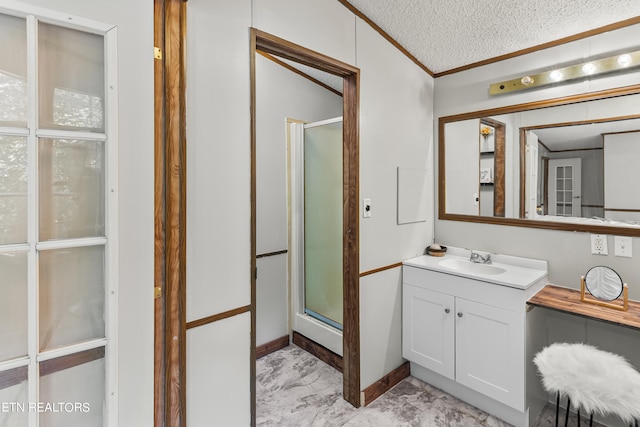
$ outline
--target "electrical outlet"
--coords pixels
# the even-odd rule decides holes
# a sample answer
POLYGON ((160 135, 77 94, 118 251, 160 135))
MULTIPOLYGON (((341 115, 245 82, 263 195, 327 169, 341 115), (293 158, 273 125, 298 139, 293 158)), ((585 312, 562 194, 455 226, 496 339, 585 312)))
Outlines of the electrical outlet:
POLYGON ((371 199, 363 199, 363 218, 370 218, 371 216, 371 199))
POLYGON ((591 253, 599 255, 608 255, 607 240, 607 236, 599 234, 591 234, 591 253))
POLYGON ((615 256, 632 258, 632 238, 628 236, 614 236, 614 244, 615 250, 614 252, 615 256))

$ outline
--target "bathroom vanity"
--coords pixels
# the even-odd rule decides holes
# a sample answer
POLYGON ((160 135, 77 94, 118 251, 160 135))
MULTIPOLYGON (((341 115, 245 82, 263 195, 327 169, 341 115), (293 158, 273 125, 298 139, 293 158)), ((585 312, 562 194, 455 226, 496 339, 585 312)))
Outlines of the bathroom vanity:
POLYGON ((410 361, 412 375, 516 426, 526 426, 533 422, 544 405, 546 397, 541 391, 532 363, 533 356, 544 344, 545 337, 535 337, 536 319, 527 316, 527 300, 544 287, 547 281, 547 262, 503 255, 493 255, 491 264, 470 262, 470 250, 451 248, 443 257, 421 256, 403 262, 403 356, 410 361), (540 400, 531 408, 532 400, 540 400))

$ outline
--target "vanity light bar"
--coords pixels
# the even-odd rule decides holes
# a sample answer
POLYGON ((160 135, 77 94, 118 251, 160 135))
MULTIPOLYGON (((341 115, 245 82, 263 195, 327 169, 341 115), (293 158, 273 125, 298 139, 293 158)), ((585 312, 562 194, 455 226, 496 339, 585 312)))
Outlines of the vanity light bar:
POLYGON ((580 64, 565 67, 502 82, 491 84, 489 91, 490 95, 494 95, 538 87, 583 78, 591 77, 617 71, 631 69, 640 66, 640 51, 635 51, 597 60, 587 62, 580 64))

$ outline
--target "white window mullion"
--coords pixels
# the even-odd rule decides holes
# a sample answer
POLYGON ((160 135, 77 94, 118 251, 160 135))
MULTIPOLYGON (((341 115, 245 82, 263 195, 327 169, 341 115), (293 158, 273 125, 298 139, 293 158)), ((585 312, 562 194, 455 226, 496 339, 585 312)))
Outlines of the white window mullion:
MULTIPOLYGON (((38 368, 37 364, 38 342, 38 311, 37 258, 36 245, 38 238, 38 208, 37 153, 37 139, 35 131, 37 125, 37 19, 33 16, 27 16, 27 81, 28 101, 27 120, 29 132, 27 148, 28 152, 28 240, 29 247, 28 262, 28 353, 29 360, 28 375, 28 396, 29 402, 38 402, 38 368)), ((38 411, 29 411, 29 427, 38 427, 38 411)))
POLYGON ((107 139, 105 134, 90 132, 68 131, 63 130, 43 129, 37 129, 36 136, 40 138, 65 139, 73 139, 94 140, 103 141, 107 139))
POLYGON ((36 248, 37 251, 60 249, 77 248, 91 246, 104 246, 107 242, 107 238, 103 237, 96 237, 94 238, 83 238, 73 239, 59 240, 45 241, 37 243, 36 248))
POLYGON ((36 361, 40 362, 53 359, 77 353, 87 350, 101 347, 105 347, 107 343, 107 338, 102 338, 98 339, 92 340, 76 344, 70 345, 65 346, 51 350, 44 351, 39 354, 36 361))

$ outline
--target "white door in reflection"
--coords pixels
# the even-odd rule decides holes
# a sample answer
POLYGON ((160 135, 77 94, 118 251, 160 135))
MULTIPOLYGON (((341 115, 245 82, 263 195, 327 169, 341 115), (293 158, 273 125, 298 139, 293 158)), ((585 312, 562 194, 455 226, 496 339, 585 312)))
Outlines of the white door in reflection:
POLYGON ((553 159, 549 160, 549 190, 548 194, 549 206, 549 214, 552 215, 574 217, 582 217, 581 208, 582 208, 581 197, 581 158, 568 158, 566 159, 553 159))
POLYGON ((292 211, 290 221, 292 229, 292 290, 294 302, 293 329, 305 336, 323 345, 338 354, 342 355, 343 287, 343 131, 342 117, 314 123, 292 124, 291 169, 291 181, 292 211))

